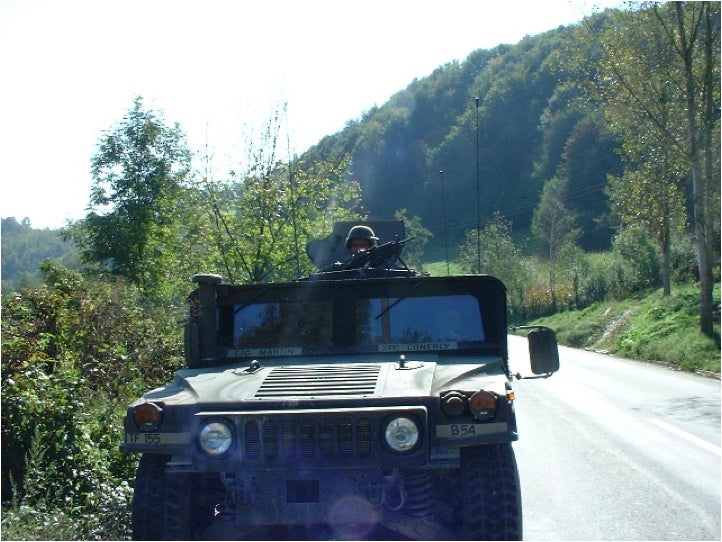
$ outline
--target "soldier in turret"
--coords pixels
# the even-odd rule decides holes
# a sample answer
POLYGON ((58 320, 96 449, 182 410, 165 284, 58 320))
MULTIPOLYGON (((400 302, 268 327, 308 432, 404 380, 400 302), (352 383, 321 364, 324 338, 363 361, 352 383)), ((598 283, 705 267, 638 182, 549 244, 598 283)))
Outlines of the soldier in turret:
POLYGON ((345 242, 346 249, 350 251, 352 255, 367 251, 378 244, 378 238, 370 227, 361 225, 356 225, 350 229, 345 242))

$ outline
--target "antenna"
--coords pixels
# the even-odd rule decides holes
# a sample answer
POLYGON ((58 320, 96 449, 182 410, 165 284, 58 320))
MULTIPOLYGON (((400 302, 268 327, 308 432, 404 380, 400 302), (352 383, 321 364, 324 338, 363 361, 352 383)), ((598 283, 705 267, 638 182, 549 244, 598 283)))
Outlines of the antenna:
POLYGON ((442 214, 445 248, 447 276, 450 276, 449 262, 448 235, 446 217, 445 198, 444 191, 443 170, 439 170, 441 190, 442 214))
POLYGON ((480 220, 480 176, 479 153, 479 99, 478 96, 475 100, 476 104, 476 153, 476 188, 477 192, 476 196, 477 202, 476 201, 477 223, 476 231, 477 251, 477 273, 481 273, 481 259, 480 236, 481 227, 480 220))
POLYGON ((296 265, 297 279, 301 277, 300 262, 296 214, 296 201, 295 184, 293 178, 293 173, 290 142, 289 127, 287 111, 287 103, 284 107, 284 113, 286 121, 287 150, 288 152, 288 171, 291 196, 291 213, 293 229, 295 255, 296 265))

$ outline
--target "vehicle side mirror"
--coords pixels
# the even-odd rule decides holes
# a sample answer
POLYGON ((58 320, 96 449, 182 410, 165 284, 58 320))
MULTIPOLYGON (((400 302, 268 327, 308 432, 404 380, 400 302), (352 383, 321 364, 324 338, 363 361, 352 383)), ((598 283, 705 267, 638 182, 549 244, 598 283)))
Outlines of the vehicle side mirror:
MULTIPOLYGON (((545 326, 517 326, 512 329, 531 329, 530 333, 527 335, 530 363, 533 374, 542 376, 524 378, 547 378, 560 369, 558 349, 555 333, 552 329, 545 326)), ((520 374, 516 378, 522 378, 520 374)))
POLYGON ((527 337, 529 345, 529 350, 532 373, 539 374, 552 373, 558 371, 560 366, 559 361, 558 348, 555 334, 552 329, 545 327, 540 327, 530 332, 527 337))

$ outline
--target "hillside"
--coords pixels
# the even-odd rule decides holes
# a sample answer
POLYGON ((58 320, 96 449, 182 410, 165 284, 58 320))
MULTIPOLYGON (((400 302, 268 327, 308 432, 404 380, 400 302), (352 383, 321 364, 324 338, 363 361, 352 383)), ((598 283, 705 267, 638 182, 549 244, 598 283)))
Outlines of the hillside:
MULTIPOLYGON (((606 353, 625 358, 668 364, 670 367, 707 374, 720 374, 720 349, 714 338, 700 336, 697 327, 697 318, 699 310, 699 289, 694 285, 682 284, 675 287, 671 296, 663 297, 660 290, 641 292, 622 300, 609 299, 595 303, 582 310, 562 312, 533 322, 554 328, 560 344, 606 353)), ((719 308, 720 296, 718 284, 715 293, 715 303, 719 308)))
POLYGON ((621 172, 617 146, 595 104, 578 101, 574 67, 568 47, 578 28, 561 28, 528 38, 516 44, 471 52, 465 61, 449 63, 397 93, 385 104, 372 110, 340 132, 323 139, 306 154, 309 159, 350 153, 352 157, 352 177, 361 183, 364 207, 374 216, 390 218, 397 209, 406 208, 410 216, 418 215, 425 226, 440 240, 444 229, 443 216, 449 217, 446 226, 448 236, 458 244, 468 230, 476 227, 477 184, 478 180, 482 224, 497 211, 512 221, 515 229, 527 229, 544 183, 562 171, 569 179, 567 199, 582 228, 581 246, 588 251, 608 249, 612 233, 604 190, 608 174, 621 172))

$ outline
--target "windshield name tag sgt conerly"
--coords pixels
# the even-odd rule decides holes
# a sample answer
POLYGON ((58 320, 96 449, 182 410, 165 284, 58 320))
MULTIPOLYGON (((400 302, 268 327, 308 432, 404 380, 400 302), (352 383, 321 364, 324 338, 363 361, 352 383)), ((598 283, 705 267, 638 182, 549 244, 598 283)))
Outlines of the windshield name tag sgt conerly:
POLYGON ((430 343, 416 343, 394 344, 382 344, 378 345, 378 352, 392 352, 415 351, 447 350, 453 350, 458 349, 458 342, 432 342, 430 343))

